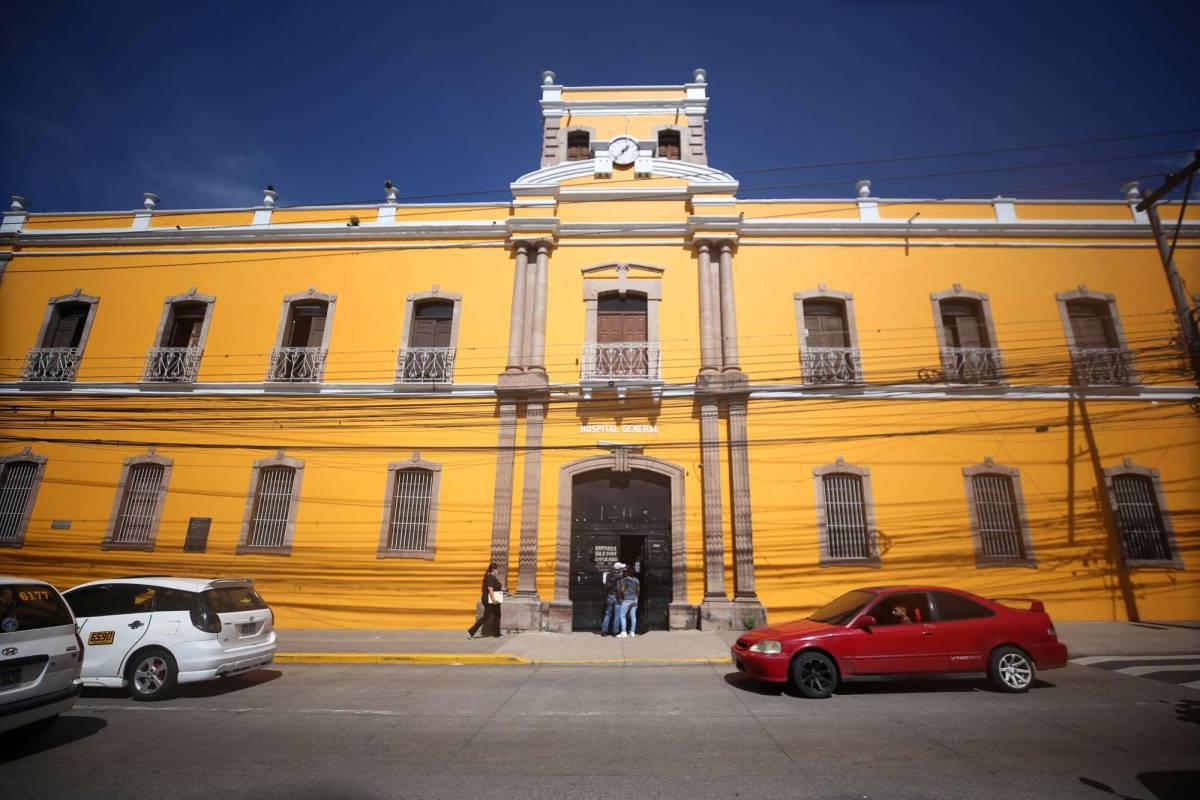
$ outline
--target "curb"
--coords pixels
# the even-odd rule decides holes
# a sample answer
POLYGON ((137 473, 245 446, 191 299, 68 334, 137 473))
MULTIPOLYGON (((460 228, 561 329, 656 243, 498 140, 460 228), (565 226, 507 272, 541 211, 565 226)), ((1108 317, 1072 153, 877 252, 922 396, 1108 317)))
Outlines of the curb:
POLYGON ((382 664, 463 665, 552 666, 650 666, 729 665, 733 660, 728 657, 721 658, 615 659, 530 659, 508 653, 342 653, 334 652, 312 653, 295 652, 281 653, 276 652, 274 663, 313 664, 382 664))

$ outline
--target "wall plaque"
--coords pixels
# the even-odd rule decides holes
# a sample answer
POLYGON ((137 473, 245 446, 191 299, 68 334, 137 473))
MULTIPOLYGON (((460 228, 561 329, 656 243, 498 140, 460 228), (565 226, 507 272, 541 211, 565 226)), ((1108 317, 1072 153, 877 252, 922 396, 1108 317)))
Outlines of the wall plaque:
POLYGON ((188 552, 206 552, 207 540, 212 520, 211 518, 193 517, 189 519, 183 551, 188 552))

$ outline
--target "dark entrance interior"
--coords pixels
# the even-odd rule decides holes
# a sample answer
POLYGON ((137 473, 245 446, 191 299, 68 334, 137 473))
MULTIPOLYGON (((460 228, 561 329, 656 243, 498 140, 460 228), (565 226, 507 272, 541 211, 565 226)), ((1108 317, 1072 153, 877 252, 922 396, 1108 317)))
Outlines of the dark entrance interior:
POLYGON ((638 607, 638 632, 669 629, 669 605, 672 595, 670 479, 666 475, 640 470, 623 473, 606 470, 597 470, 576 475, 572 491, 571 582, 569 595, 573 605, 573 630, 600 631, 605 603, 604 579, 615 561, 625 562, 642 584, 638 607))

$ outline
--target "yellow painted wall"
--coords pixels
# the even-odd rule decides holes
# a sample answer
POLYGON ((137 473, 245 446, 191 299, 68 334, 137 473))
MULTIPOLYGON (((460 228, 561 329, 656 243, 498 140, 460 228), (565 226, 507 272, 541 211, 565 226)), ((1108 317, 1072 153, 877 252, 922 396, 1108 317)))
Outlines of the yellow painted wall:
POLYGON ((1093 219, 1100 220, 1128 222, 1132 220, 1132 212, 1127 204, 1088 204, 1072 205, 1057 203, 1048 204, 1030 203, 1016 203, 1015 208, 1018 219, 1033 220, 1089 220, 1093 219))

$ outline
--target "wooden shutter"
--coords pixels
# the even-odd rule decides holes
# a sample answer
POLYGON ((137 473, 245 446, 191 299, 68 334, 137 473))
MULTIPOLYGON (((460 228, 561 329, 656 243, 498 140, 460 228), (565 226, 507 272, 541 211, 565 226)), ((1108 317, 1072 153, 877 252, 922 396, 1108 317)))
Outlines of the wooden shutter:
POLYGON ((424 302, 416 306, 409 341, 409 347, 434 348, 450 348, 454 308, 452 303, 438 301, 436 302, 424 302))
POLYGON ((53 313, 53 317, 43 346, 59 348, 77 347, 81 340, 89 308, 86 304, 69 303, 57 305, 53 313))
POLYGON ((679 160, 681 156, 680 136, 678 131, 663 131, 659 133, 658 142, 658 157, 675 160, 679 160))
POLYGON ((807 335, 807 346, 818 348, 842 348, 849 347, 849 337, 842 305, 830 302, 817 301, 805 304, 804 312, 807 335))
POLYGON ((1107 311, 1092 303, 1084 302, 1073 302, 1068 304, 1068 312, 1076 347, 1087 349, 1113 348, 1117 346, 1107 311))
POLYGON ((586 132, 573 132, 568 134, 567 143, 567 160, 571 161, 576 160, 585 160, 589 158, 590 154, 590 135, 586 132))

